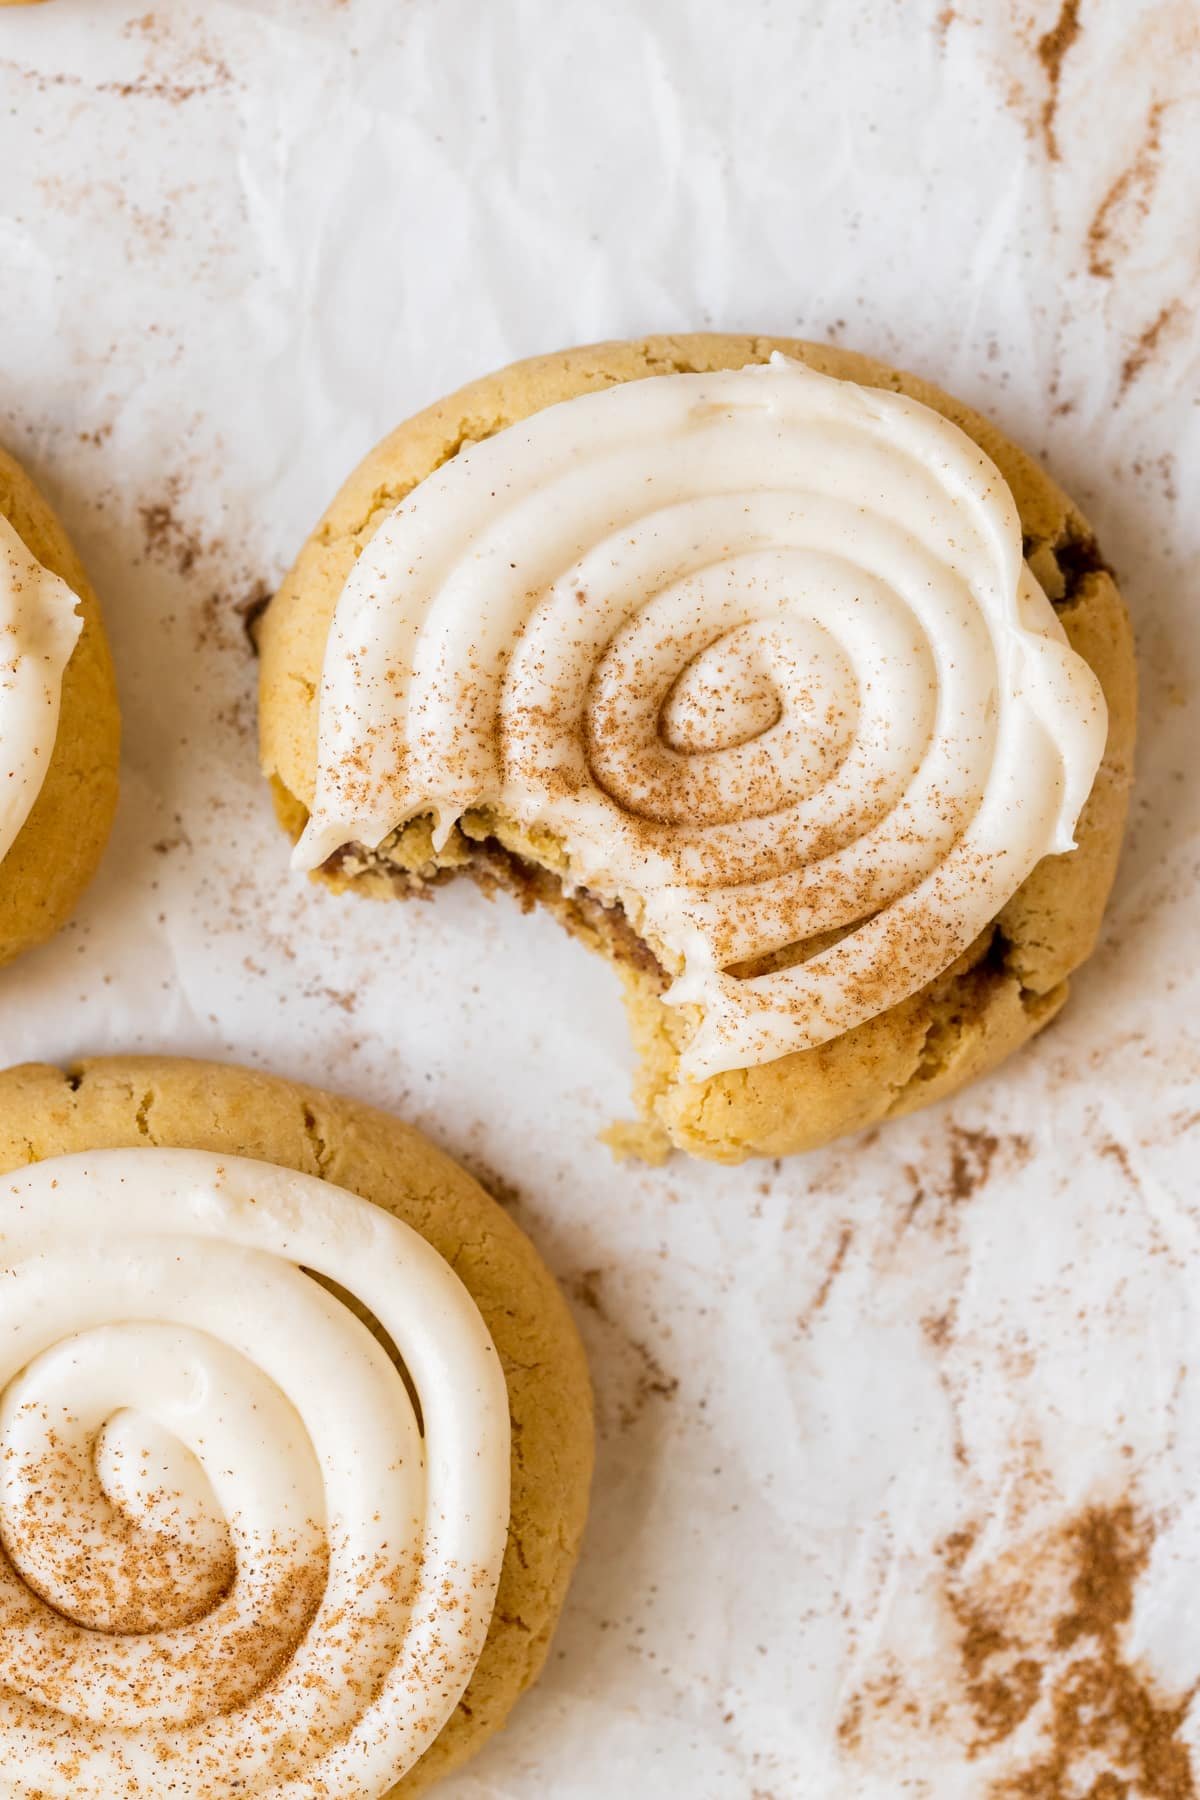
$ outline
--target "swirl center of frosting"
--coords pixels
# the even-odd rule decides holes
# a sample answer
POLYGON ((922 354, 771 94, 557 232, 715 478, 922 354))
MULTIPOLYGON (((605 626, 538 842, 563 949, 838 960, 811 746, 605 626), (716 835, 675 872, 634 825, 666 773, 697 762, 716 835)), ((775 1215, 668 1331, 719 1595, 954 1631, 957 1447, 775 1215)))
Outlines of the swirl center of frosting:
POLYGON ((761 737, 784 718, 784 693, 796 686, 799 710, 811 713, 814 709, 813 696, 796 681, 796 658, 787 628, 745 626, 707 647, 677 675, 662 707, 660 733, 668 747, 685 755, 731 749, 761 737))

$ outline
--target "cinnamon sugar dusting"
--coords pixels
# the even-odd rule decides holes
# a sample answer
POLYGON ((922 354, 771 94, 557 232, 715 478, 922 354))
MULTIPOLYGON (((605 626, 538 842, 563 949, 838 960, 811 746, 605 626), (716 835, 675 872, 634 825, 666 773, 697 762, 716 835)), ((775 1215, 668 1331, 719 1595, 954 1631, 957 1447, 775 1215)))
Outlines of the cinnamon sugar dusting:
POLYGON ((897 1725, 957 1742, 969 1760, 981 1763, 979 1793, 998 1800, 1195 1800, 1197 1776, 1182 1732, 1194 1691, 1169 1693, 1130 1654, 1127 1644, 1139 1582, 1153 1550, 1154 1528, 1129 1500, 1087 1507, 1055 1530, 994 1560, 984 1556, 982 1536, 974 1526, 954 1533, 939 1546, 941 1600, 949 1626, 947 1655, 934 1672, 892 1667, 857 1690, 844 1710, 839 1738, 846 1755, 869 1761, 882 1752, 881 1727, 897 1725))
POLYGON ((183 506, 184 486, 181 477, 174 475, 167 478, 158 493, 138 504, 138 514, 142 525, 143 553, 148 559, 167 564, 180 576, 190 575, 201 557, 220 547, 206 542, 188 516, 183 506))
POLYGON ((233 1587, 237 1561, 228 1530, 206 1531, 207 1520, 185 1496, 161 1487, 141 1492, 142 1521, 110 1502, 90 1460, 76 1454, 77 1421, 64 1414, 57 1426, 44 1408, 27 1406, 44 1426, 45 1453, 20 1460, 11 1445, 0 1448, 0 1466, 11 1495, 4 1516, 4 1551, 14 1572, 20 1569, 27 1586, 64 1617, 91 1631, 127 1636, 160 1629, 168 1618, 177 1627, 192 1623, 220 1604, 233 1587))
POLYGON ((1051 160, 1059 160, 1059 149, 1056 128, 1060 83, 1063 65, 1068 53, 1081 33, 1080 0, 1063 0, 1056 22, 1037 42, 1036 53, 1044 73, 1048 91, 1042 108, 1041 123, 1045 145, 1051 160))
POLYGON ((40 92, 61 89, 80 90, 121 100, 153 101, 178 106, 217 95, 236 86, 234 73, 223 54, 210 42, 196 19, 176 19, 169 8, 135 17, 124 25, 122 36, 138 41, 142 48, 138 72, 125 79, 91 80, 82 74, 61 70, 26 69, 8 60, 4 64, 40 92))
POLYGON ((824 1309, 835 1284, 845 1264, 854 1236, 854 1227, 844 1223, 839 1229, 833 1252, 810 1302, 797 1320, 797 1329, 804 1334, 809 1333, 815 1321, 824 1309))
POLYGON ((0 1558, 0 1683, 26 1710, 19 1740, 51 1791, 82 1800, 156 1800, 176 1782, 212 1797, 252 1792, 268 1796, 297 1781, 316 1797, 341 1795, 345 1784, 321 1773, 326 1759, 345 1745, 371 1708, 382 1703, 396 1662, 407 1662, 411 1692, 424 1695, 430 1719, 414 1719, 420 1733, 441 1722, 474 1668, 475 1656, 464 1659, 462 1641, 478 1643, 491 1613, 492 1572, 482 1567, 448 1571, 430 1593, 423 1584, 424 1558, 357 1555, 349 1538, 326 1546, 314 1531, 290 1540, 277 1535, 250 1546, 249 1568, 185 1631, 179 1620, 194 1596, 185 1584, 162 1615, 142 1620, 127 1655, 117 1628, 98 1641, 84 1637, 16 1586, 17 1566, 0 1558), (113 1683, 111 1707, 95 1718, 96 1681, 113 1683), (326 1597, 331 1559, 344 1570, 336 1605, 326 1597), (118 1748, 129 1708, 138 1724, 128 1756, 118 1748), (98 1787, 90 1770, 114 1755, 116 1770, 98 1787), (84 1724, 83 1705, 97 1722, 84 1724))
POLYGON ((628 1355, 629 1378, 617 1395, 598 1394, 600 1431, 603 1435, 608 1429, 607 1411, 614 1410, 619 1430, 629 1431, 639 1424, 646 1409, 653 1401, 673 1401, 679 1390, 679 1378, 666 1369, 656 1351, 642 1338, 628 1332, 619 1324, 605 1290, 605 1270, 593 1268, 582 1271, 567 1284, 576 1300, 612 1331, 619 1332, 628 1355))
POLYGON ((1089 226, 1086 240, 1089 272, 1099 279, 1111 279, 1114 273, 1115 258, 1122 248, 1128 218, 1143 219, 1148 212, 1158 177, 1161 151, 1161 125, 1166 108, 1164 103, 1156 102, 1149 110, 1144 137, 1132 160, 1108 188, 1089 226))
POLYGON ((1176 300, 1168 303, 1162 307, 1151 322, 1140 332, 1122 365, 1118 387, 1118 399, 1122 397, 1139 376, 1153 356, 1165 332, 1183 313, 1182 303, 1176 300))
POLYGON ((970 1129, 953 1125, 949 1132, 950 1160, 948 1183, 949 1197, 955 1202, 965 1201, 986 1184, 997 1156, 1003 1153, 1012 1165, 1021 1166, 1031 1160, 1032 1148, 1029 1138, 1023 1134, 1012 1134, 1003 1138, 984 1128, 970 1129))

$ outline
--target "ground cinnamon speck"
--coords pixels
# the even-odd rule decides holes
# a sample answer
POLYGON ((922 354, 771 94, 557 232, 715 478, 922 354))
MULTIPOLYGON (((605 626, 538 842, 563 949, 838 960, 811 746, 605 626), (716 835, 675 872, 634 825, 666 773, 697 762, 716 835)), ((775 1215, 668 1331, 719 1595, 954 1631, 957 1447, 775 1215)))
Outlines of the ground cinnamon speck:
POLYGON ((1041 116, 1042 131, 1046 149, 1051 159, 1057 161, 1060 153, 1056 132, 1060 82, 1064 60, 1081 33, 1079 0, 1064 0, 1056 22, 1037 42, 1036 53, 1044 71, 1048 89, 1041 116))
POLYGON ((1132 160, 1110 185, 1094 215, 1088 230, 1086 243, 1089 273, 1100 279, 1112 279, 1116 256, 1121 247, 1121 224, 1129 213, 1139 221, 1148 213, 1158 176, 1161 150, 1161 127, 1165 106, 1160 102, 1150 106, 1144 138, 1132 160))
POLYGON ((1118 389, 1118 399, 1122 398, 1132 384, 1136 381, 1155 353, 1163 334, 1182 312, 1181 302, 1173 300, 1162 307, 1151 322, 1139 333, 1131 350, 1122 364, 1118 389))

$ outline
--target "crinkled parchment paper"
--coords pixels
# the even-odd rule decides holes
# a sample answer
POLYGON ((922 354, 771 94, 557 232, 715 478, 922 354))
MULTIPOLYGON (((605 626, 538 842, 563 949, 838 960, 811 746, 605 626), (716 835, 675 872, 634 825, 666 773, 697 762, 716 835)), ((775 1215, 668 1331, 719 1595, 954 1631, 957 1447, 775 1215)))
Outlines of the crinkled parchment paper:
POLYGON ((0 976, 3 1060, 143 1048, 228 1057, 340 1087, 404 1112, 487 1179, 533 1234, 571 1293, 593 1360, 601 1418, 594 1523, 546 1679, 446 1797, 798 1797, 1188 1795, 1200 1786, 1200 1721, 1186 1706, 1200 1673, 1200 983, 1197 960, 1200 391, 1200 13, 1192 0, 600 0, 214 0, 141 12, 122 0, 56 0, 0 14, 0 437, 29 462, 63 511, 103 594, 119 664, 127 732, 121 817, 101 876, 69 931, 0 976), (613 978, 546 920, 453 888, 423 908, 342 904, 290 876, 254 761, 254 669, 237 608, 271 589, 347 468, 392 424, 447 389, 512 357, 605 336, 708 326, 828 337, 930 374, 1039 453, 1091 514, 1137 621, 1145 714, 1132 831, 1105 940, 1062 1020, 1003 1073, 938 1111, 784 1166, 620 1168, 595 1137, 627 1104, 631 1064, 613 978))

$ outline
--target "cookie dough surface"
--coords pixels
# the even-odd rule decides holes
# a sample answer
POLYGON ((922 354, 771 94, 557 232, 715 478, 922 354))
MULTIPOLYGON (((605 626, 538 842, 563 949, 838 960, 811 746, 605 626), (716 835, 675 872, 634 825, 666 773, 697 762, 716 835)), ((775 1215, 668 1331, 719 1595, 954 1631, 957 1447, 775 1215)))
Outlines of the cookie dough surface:
POLYGON ((0 1073, 0 1171, 74 1151, 149 1144, 247 1156, 325 1178, 392 1212, 433 1244, 469 1289, 497 1346, 507 1381, 513 1429, 510 1533, 495 1612, 484 1653, 454 1715, 422 1759, 391 1792, 409 1800, 466 1760, 498 1728, 541 1670, 578 1553, 585 1518, 593 1452, 591 1392, 582 1347, 558 1287, 527 1238, 468 1174, 414 1130, 388 1115, 325 1092, 228 1066, 172 1059, 134 1058, 85 1062, 69 1070, 31 1064, 0 1073))
MULTIPOLYGON (((1053 602, 1072 646, 1091 664, 1103 687, 1109 711, 1107 752, 1077 831, 1078 849, 1068 856, 1045 858, 969 953, 923 991, 829 1043, 753 1068, 686 1083, 677 1078, 680 1022, 661 1004, 655 984, 637 970, 622 968, 632 1028, 641 1060, 639 1099, 647 1124, 628 1139, 643 1154, 673 1145, 720 1162, 798 1151, 943 1097, 993 1067, 1051 1019, 1067 998, 1067 979, 1092 950, 1117 863, 1131 778, 1136 706, 1136 675, 1129 623, 1119 593, 1082 514, 1042 469, 985 420, 921 379, 839 348, 783 338, 698 334, 595 345, 521 362, 471 384, 402 425, 368 455, 335 499, 262 620, 261 749, 282 822, 293 837, 303 828, 315 784, 319 688, 326 635, 343 584, 358 555, 386 514, 420 481, 457 452, 546 406, 623 381, 663 374, 737 368, 780 351, 823 373, 908 394, 954 421, 994 459, 1012 490, 1022 522, 1027 559, 1053 602)), ((359 885, 380 887, 368 869, 359 885)))
POLYGON ((36 560, 66 582, 79 598, 83 628, 64 674, 57 736, 45 780, 26 821, 0 865, 0 964, 53 935, 67 920, 97 868, 109 834, 117 800, 120 724, 115 678, 98 602, 60 521, 20 465, 0 449, 0 509, 36 560))

